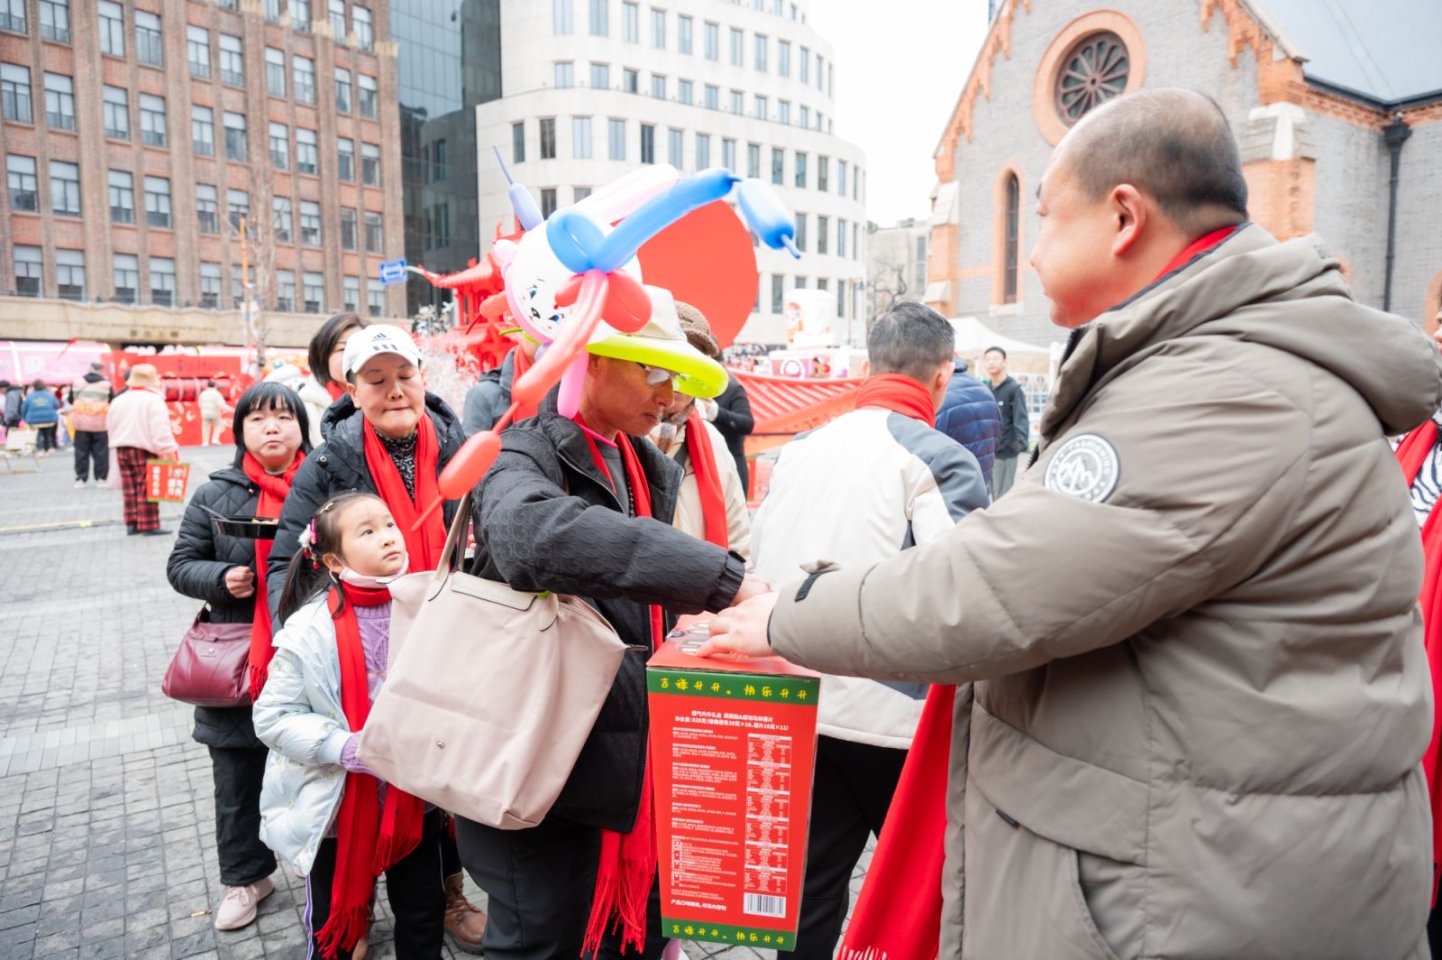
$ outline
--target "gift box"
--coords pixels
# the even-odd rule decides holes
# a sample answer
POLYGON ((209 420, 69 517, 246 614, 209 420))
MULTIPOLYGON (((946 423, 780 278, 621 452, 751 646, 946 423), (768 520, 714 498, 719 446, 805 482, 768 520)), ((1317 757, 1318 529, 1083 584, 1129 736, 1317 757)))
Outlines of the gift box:
POLYGON ((705 638, 705 623, 682 623, 648 662, 648 698, 664 935, 671 938, 737 944, 787 951, 794 949, 801 902, 815 756, 820 675, 777 658, 721 659, 694 657, 693 652, 705 638))

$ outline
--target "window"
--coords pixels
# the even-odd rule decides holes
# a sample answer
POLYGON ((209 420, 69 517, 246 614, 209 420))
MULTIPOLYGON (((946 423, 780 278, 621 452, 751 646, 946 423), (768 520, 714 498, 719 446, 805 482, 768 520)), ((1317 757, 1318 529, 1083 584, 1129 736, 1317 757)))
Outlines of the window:
POLYGON ((693 54, 693 18, 690 16, 677 14, 677 35, 679 52, 689 55, 693 54))
POLYGON ((777 122, 787 126, 791 123, 791 102, 784 100, 778 100, 778 109, 777 122))
POLYGON ((6 157, 9 201, 12 210, 38 212, 38 188, 36 158, 11 154, 6 157))
POLYGON ((334 86, 336 107, 337 111, 348 113, 351 109, 352 85, 350 70, 337 67, 334 71, 334 86))
POLYGON ((704 105, 706 109, 715 110, 719 109, 719 88, 715 85, 707 84, 704 88, 704 105))
POLYGON ((216 186, 205 184, 196 184, 195 189, 198 231, 202 234, 217 234, 219 230, 218 195, 216 186))
POLYGON ((264 0, 264 16, 267 21, 273 23, 278 23, 280 20, 280 13, 281 5, 280 0, 264 0))
POLYGON ((610 69, 608 64, 600 63, 592 63, 590 67, 590 86, 594 89, 609 89, 610 85, 610 69))
POLYGON ((784 181, 784 148, 774 147, 771 150, 771 184, 781 185, 784 181))
POLYGON ((710 135, 698 133, 695 136, 695 158, 697 170, 704 170, 710 168, 710 135))
POLYGON ((119 3, 108 0, 98 0, 97 6, 99 42, 101 52, 119 57, 125 57, 125 35, 123 19, 123 10, 119 3))
POLYGON ((289 270, 276 270, 276 310, 286 312, 292 312, 295 308, 296 291, 294 271, 289 270))
POLYGON ((1020 195, 1019 180, 1015 173, 1010 173, 1005 184, 1005 211, 1004 236, 1002 302, 1008 304, 1018 303, 1018 260, 1020 195))
POLYGON ((163 65, 163 42, 160 16, 147 11, 136 9, 133 13, 136 47, 136 58, 139 62, 157 67, 163 65))
POLYGON ((689 105, 693 103, 694 98, 693 91, 693 83, 689 80, 679 80, 678 84, 677 101, 689 105))
POLYGON ((360 305, 360 281, 358 277, 347 276, 343 278, 343 309, 350 312, 358 312, 360 305))
POLYGON ((356 38, 356 42, 360 49, 368 52, 374 50, 374 30, 371 9, 357 5, 352 7, 352 23, 356 38))
POLYGON ((828 254, 830 224, 829 217, 822 215, 818 215, 816 235, 817 241, 817 254, 828 254))
POLYGON ((639 8, 636 2, 622 2, 623 22, 623 41, 630 43, 639 43, 639 8))
POLYGON ((365 236, 365 248, 368 253, 383 253, 383 220, 381 212, 366 211, 364 216, 365 236))
POLYGON ((28 32, 28 26, 26 18, 25 0, 0 0, 0 29, 17 33, 24 34, 28 32))
POLYGON ((608 124, 608 156, 610 160, 624 161, 626 157, 626 123, 624 119, 609 119, 608 124))
POLYGON ((39 5, 42 38, 62 43, 70 43, 69 0, 40 0, 39 5))
POLYGON ((723 138, 722 143, 722 166, 729 170, 734 172, 736 168, 736 140, 729 138, 723 138))
POLYGON ((225 140, 225 149, 227 159, 245 163, 248 157, 246 119, 243 114, 224 112, 223 121, 225 140))
POLYGON ((838 218, 837 223, 837 242, 836 249, 838 257, 846 257, 847 224, 844 219, 838 218))
MULTIPOLYGON (((435 248, 442 248, 450 245, 451 240, 450 231, 449 202, 436 203, 430 215, 432 228, 428 235, 428 240, 433 239, 435 248)), ((578 192, 583 188, 576 188, 578 192)))
POLYGON ((781 313, 784 308, 784 289, 785 279, 783 275, 777 274, 773 274, 771 278, 772 282, 771 289, 771 313, 781 313))
POLYGON ((649 164, 655 163, 655 126, 650 124, 640 124, 640 159, 642 163, 649 164))
POLYGON ((275 169, 283 171, 289 169, 289 130, 285 124, 271 122, 269 125, 268 146, 271 163, 275 169))
POLYGON ((328 19, 331 33, 335 39, 340 40, 346 36, 347 32, 345 8, 345 0, 329 0, 328 11, 328 19))
POLYGON ((311 7, 310 0, 289 0, 289 11, 293 28, 304 31, 309 31, 311 22, 311 7))
POLYGON ((818 156, 818 174, 817 189, 822 192, 827 192, 829 189, 829 158, 822 156, 818 156))
POLYGON ((145 176, 144 181, 145 202, 148 226, 168 229, 171 225, 171 184, 168 178, 145 176))
POLYGON ((818 278, 816 286, 816 289, 820 290, 824 290, 828 289, 828 278, 818 278))
POLYGON ((431 146, 431 165, 430 176, 432 182, 443 182, 449 178, 447 141, 443 139, 436 139, 431 146))
POLYGON ((321 246, 322 231, 320 205, 311 201, 302 201, 300 205, 300 242, 306 246, 321 246))
POLYGON ((768 54, 769 38, 761 34, 754 34, 754 66, 757 71, 764 72, 768 71, 768 54))
POLYGON ((357 75, 359 112, 362 117, 369 119, 378 119, 378 84, 375 77, 360 74, 357 75))
POLYGON ((55 255, 56 263, 57 295, 63 299, 79 301, 85 299, 84 251, 57 249, 55 255))
POLYGON ((138 299, 139 274, 138 261, 136 255, 114 254, 113 262, 114 300, 123 303, 135 303, 138 299))
POLYGON ((667 77, 663 75, 653 74, 651 81, 651 94, 654 98, 661 99, 666 99, 667 77))
MULTIPOLYGON (((806 251, 807 227, 808 216, 802 212, 795 215, 796 221, 796 227, 795 242, 798 250, 802 251, 806 251)), ((796 286, 799 288, 806 286, 799 277, 796 286)))
POLYGON ((556 141, 555 118, 541 118, 539 124, 540 159, 554 159, 556 155, 556 141))
POLYGON ((668 162, 679 170, 683 165, 683 150, 684 134, 682 130, 675 128, 668 128, 668 162))
POLYGON ((362 184, 369 186, 379 186, 381 182, 380 159, 380 149, 378 145, 362 143, 361 151, 362 163, 362 184))
POLYGON ((77 164, 52 160, 49 165, 52 212, 56 214, 79 216, 81 212, 79 169, 77 164))
POLYGON ((744 34, 741 29, 732 27, 729 32, 730 46, 730 62, 732 66, 742 67, 744 60, 744 34))
POLYGON ((340 215, 340 224, 341 246, 343 250, 353 250, 357 249, 358 214, 356 208, 341 208, 340 215))
POLYGON ((573 144, 573 159, 590 159, 592 155, 592 126, 590 117, 574 117, 572 134, 573 144))
POLYGON ((295 132, 296 146, 296 171, 303 174, 318 174, 318 144, 316 131, 297 127, 295 132))
POLYGON ((651 8, 651 46, 656 49, 666 49, 666 31, 667 23, 665 10, 651 8))
POLYGON ((149 257, 150 274, 150 298, 153 305, 172 306, 175 301, 175 260, 170 258, 153 257, 149 257))
POLYGON ((13 261, 15 281, 14 296, 38 297, 42 294, 43 278, 41 248, 34 246, 16 245, 13 249, 13 261))
POLYGON ((746 176, 750 178, 760 178, 761 152, 761 145, 749 142, 747 149, 747 172, 746 176))
POLYGON ((240 230, 242 218, 249 218, 250 212, 249 194, 245 191, 236 189, 227 189, 227 218, 232 228, 240 230))
POLYGON ((719 61, 719 24, 712 22, 705 22, 703 31, 704 41, 704 55, 707 60, 714 61, 719 61))
POLYGON ((244 74, 243 49, 241 38, 220 33, 218 41, 220 77, 223 82, 230 85, 243 86, 245 81, 244 74))
POLYGON ((777 70, 780 75, 784 77, 789 77, 790 73, 790 60, 791 44, 789 40, 779 39, 777 49, 777 70))
POLYGON ((46 114, 46 122, 51 128, 74 131, 76 127, 73 79, 69 76, 45 72, 44 79, 46 114))
POLYGON ((754 112, 756 117, 763 120, 767 119, 769 115, 769 106, 768 97, 761 95, 756 95, 754 99, 754 112))
POLYGON ((591 35, 603 37, 608 36, 609 26, 609 0, 589 0, 589 31, 591 35))
POLYGON ((198 105, 192 105, 192 148, 194 153, 201 156, 213 156, 215 151, 215 137, 213 109, 198 105))
POLYGON ((207 79, 211 77, 211 64, 209 38, 209 31, 205 28, 191 25, 187 27, 187 59, 191 76, 200 79, 207 79))
POLYGON ((816 65, 815 74, 816 86, 818 90, 822 90, 824 78, 823 58, 819 52, 815 56, 816 65))
POLYGON ((353 140, 346 138, 337 138, 337 174, 340 181, 353 182, 355 178, 355 148, 353 140))
POLYGON ((838 168, 837 172, 838 194, 844 197, 847 192, 847 162, 838 158, 838 168))
POLYGON ((559 61, 553 63, 553 86, 557 89, 568 89, 574 87, 574 64, 570 61, 559 61))
POLYGON ((541 191, 541 211, 543 218, 548 218, 555 210, 557 206, 557 190, 554 188, 543 188, 541 191))
POLYGON ((810 108, 803 104, 799 109, 799 120, 798 125, 804 128, 810 128, 810 108))
POLYGON ((794 186, 803 189, 807 187, 807 160, 808 156, 805 152, 796 151, 794 161, 794 186))
POLYGON ((283 243, 291 243, 293 234, 292 202, 289 197, 272 197, 272 223, 275 241, 283 243))
POLYGON ((553 22, 553 33, 557 35, 570 35, 573 31, 573 0, 552 0, 553 22))
POLYGON ((367 306, 369 315, 373 317, 381 317, 384 312, 384 287, 377 278, 369 278, 367 284, 367 306))
POLYGON ((846 282, 839 279, 837 286, 837 316, 842 318, 845 314, 846 301, 845 296, 846 282))
POLYGON ((632 94, 638 93, 639 87, 639 71, 632 68, 624 68, 623 73, 623 91, 632 94))
POLYGON ((315 63, 313 59, 295 55, 292 59, 292 71, 294 90, 294 96, 297 102, 305 104, 314 104, 316 100, 316 82, 315 63))
POLYGON ((199 267, 200 291, 200 306, 204 308, 215 309, 219 307, 222 282, 221 264, 202 261, 199 267))
POLYGON ((810 63, 810 51, 808 47, 800 46, 799 78, 800 82, 804 84, 809 83, 810 63))
POLYGON ((267 47, 264 52, 265 64, 266 90, 269 95, 282 98, 286 96, 286 81, 285 54, 281 49, 267 47))
POLYGON ((322 273, 306 272, 302 276, 303 311, 307 313, 322 313, 322 304, 324 297, 324 279, 322 273))

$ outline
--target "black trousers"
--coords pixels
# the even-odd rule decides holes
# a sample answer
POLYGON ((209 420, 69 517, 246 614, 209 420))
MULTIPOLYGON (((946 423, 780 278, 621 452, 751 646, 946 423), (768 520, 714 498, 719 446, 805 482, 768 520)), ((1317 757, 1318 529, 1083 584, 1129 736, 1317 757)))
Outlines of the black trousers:
POLYGON ((819 736, 806 867, 796 949, 790 956, 795 960, 832 960, 850 904, 849 883, 870 834, 880 834, 906 758, 905 750, 856 743, 823 735, 819 736))
MULTIPOLYGON (((600 849, 601 829, 552 818, 529 830, 503 831, 457 817, 456 824, 461 858, 471 877, 488 895, 488 920, 482 947, 488 960, 576 960, 580 955, 591 907, 600 849)), ((619 936, 609 932, 597 955, 597 960, 658 960, 667 942, 661 932, 659 876, 652 887, 647 914, 647 936, 643 951, 621 951, 619 936)))
POLYGON ((268 876, 275 871, 277 864, 274 854, 259 838, 260 817, 259 800, 268 750, 264 747, 221 748, 212 746, 209 750, 212 761, 216 823, 217 853, 220 864, 222 883, 228 886, 246 886, 268 876))
MULTIPOLYGON (((385 872, 388 899, 395 919, 394 945, 396 960, 439 960, 443 950, 445 901, 440 859, 440 842, 444 827, 444 814, 439 810, 425 814, 421 840, 417 848, 385 872)), ((322 841, 311 873, 307 881, 309 930, 312 940, 312 957, 322 956, 314 935, 329 919, 337 853, 337 839, 331 838, 322 841)), ((336 960, 349 960, 350 952, 339 952, 336 960)))
POLYGON ((78 480, 85 481, 89 479, 92 465, 94 478, 98 483, 108 480, 108 433, 104 431, 76 431, 74 441, 75 473, 78 480))
POLYGON ((37 427, 37 451, 42 452, 53 451, 57 446, 57 432, 58 424, 51 424, 37 427))

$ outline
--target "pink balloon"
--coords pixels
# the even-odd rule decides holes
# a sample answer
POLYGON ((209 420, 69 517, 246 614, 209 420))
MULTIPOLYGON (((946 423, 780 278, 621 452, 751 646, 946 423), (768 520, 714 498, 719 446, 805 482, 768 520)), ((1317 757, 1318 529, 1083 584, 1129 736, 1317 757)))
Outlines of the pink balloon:
POLYGON ((607 287, 607 276, 597 271, 588 271, 583 277, 581 289, 571 313, 569 322, 563 325, 557 338, 526 372, 514 381, 512 391, 513 399, 527 405, 536 406, 549 390, 558 382, 573 359, 582 352, 601 320, 601 310, 607 287))
POLYGON ((586 371, 588 355, 583 351, 576 354, 562 376, 558 398, 558 411, 560 415, 569 419, 577 413, 586 371))

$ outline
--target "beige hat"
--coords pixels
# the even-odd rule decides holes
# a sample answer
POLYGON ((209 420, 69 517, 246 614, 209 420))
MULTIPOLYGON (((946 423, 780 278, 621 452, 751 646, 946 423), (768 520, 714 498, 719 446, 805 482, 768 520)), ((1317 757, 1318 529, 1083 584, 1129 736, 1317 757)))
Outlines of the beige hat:
POLYGON ((159 383, 159 375, 155 366, 150 364, 137 364, 130 369, 126 382, 128 387, 135 388, 153 387, 159 383))
POLYGON ((675 301, 675 307, 682 330, 693 347, 712 359, 717 359, 720 355, 721 351, 707 320, 700 310, 688 303, 681 301, 675 301))

